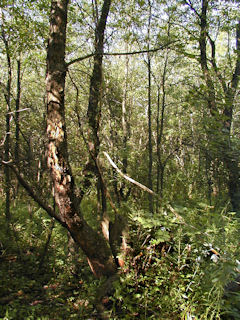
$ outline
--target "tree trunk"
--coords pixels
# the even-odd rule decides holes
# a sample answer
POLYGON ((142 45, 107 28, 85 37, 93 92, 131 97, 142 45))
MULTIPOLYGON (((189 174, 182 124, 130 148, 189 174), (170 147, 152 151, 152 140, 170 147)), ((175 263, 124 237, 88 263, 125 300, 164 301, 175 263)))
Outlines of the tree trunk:
POLYGON ((207 16, 208 4, 208 0, 202 0, 202 11, 200 17, 200 35, 199 39, 200 55, 200 61, 201 67, 206 85, 207 94, 207 98, 209 109, 212 115, 216 116, 215 88, 214 89, 214 84, 210 75, 207 60, 207 16))
POLYGON ((101 213, 103 218, 106 211, 107 202, 106 201, 106 192, 105 187, 99 167, 98 162, 98 157, 100 145, 99 134, 99 130, 101 115, 101 108, 102 86, 102 62, 103 58, 104 38, 105 29, 108 15, 110 10, 111 0, 104 0, 102 7, 100 19, 97 21, 98 15, 96 13, 96 24, 97 22, 95 33, 95 49, 94 62, 93 69, 90 81, 90 85, 89 100, 87 114, 89 127, 88 134, 88 147, 90 155, 84 171, 85 179, 83 183, 84 187, 81 192, 81 197, 83 197, 85 192, 91 185, 91 178, 96 175, 98 182, 97 184, 99 196, 101 199, 102 208, 101 213))
MULTIPOLYGON (((160 86, 158 89, 157 110, 157 195, 158 193, 161 200, 163 196, 163 190, 164 174, 165 166, 164 162, 162 158, 162 148, 163 138, 164 122, 166 103, 166 80, 167 72, 168 60, 169 52, 167 48, 166 56, 165 57, 163 70, 162 77, 162 81, 161 85, 162 91, 161 112, 161 116, 160 113, 160 86)), ((170 30, 170 23, 168 26, 168 36, 169 38, 170 30)), ((158 204, 159 199, 157 200, 157 206, 158 204)))
POLYGON ((73 238, 86 255, 92 271, 97 277, 107 276, 108 277, 114 275, 117 270, 111 251, 104 238, 87 224, 82 215, 79 208, 79 200, 76 195, 75 190, 75 186, 69 161, 65 117, 64 96, 66 72, 65 53, 67 14, 68 0, 52 1, 51 7, 50 26, 50 32, 47 53, 47 74, 46 79, 47 101, 47 134, 48 138, 47 161, 53 183, 54 189, 55 202, 59 209, 59 213, 61 221, 66 227, 73 238))
POLYGON ((228 147, 226 150, 228 151, 225 156, 226 167, 227 167, 229 174, 229 179, 228 183, 229 189, 229 194, 233 210, 239 214, 240 214, 240 172, 238 164, 239 160, 239 157, 234 150, 234 147, 231 142, 230 138, 232 122, 233 110, 236 93, 239 82, 240 72, 240 19, 236 26, 236 48, 237 56, 235 68, 234 72, 232 76, 231 85, 225 91, 225 105, 224 114, 226 118, 224 125, 224 130, 227 134, 226 141, 228 147))
MULTIPOLYGON (((151 58, 150 53, 149 51, 147 59, 148 77, 148 155, 149 159, 148 176, 148 186, 151 191, 153 186, 152 179, 152 167, 153 163, 152 154, 152 118, 151 97, 151 58)), ((150 40, 151 20, 152 11, 151 4, 150 0, 148 2, 149 6, 149 10, 148 29, 148 51, 150 48, 150 43, 149 45, 150 40)), ((152 215, 153 213, 153 199, 152 194, 149 193, 148 196, 149 206, 149 210, 152 215)))
POLYGON ((17 60, 17 91, 16 106, 15 125, 16 125, 15 132, 15 161, 18 166, 19 163, 19 133, 20 129, 19 124, 19 113, 20 105, 21 87, 21 64, 20 60, 17 60))
POLYGON ((101 16, 96 27, 95 34, 95 47, 94 64, 91 78, 90 83, 90 88, 88 109, 87 114, 89 122, 89 148, 95 160, 97 158, 99 151, 100 141, 98 137, 101 114, 101 107, 102 81, 102 61, 103 57, 104 35, 107 18, 110 8, 111 0, 105 0, 102 7, 101 16))
MULTIPOLYGON (((11 90, 12 74, 12 70, 10 53, 8 41, 5 35, 4 26, 2 26, 2 37, 6 51, 7 64, 8 68, 8 73, 6 89, 5 96, 6 105, 5 128, 5 132, 4 155, 4 160, 7 164, 10 160, 10 117, 11 105, 10 107, 11 99, 11 90)), ((10 219, 11 221, 10 204, 11 199, 10 196, 10 188, 11 190, 10 181, 10 170, 9 168, 6 164, 4 168, 5 178, 5 214, 9 231, 10 229, 10 219)), ((2 13, 2 18, 4 22, 4 19, 3 15, 2 13)))
MULTIPOLYGON (((128 156, 129 158, 128 149, 128 143, 130 132, 130 124, 128 120, 127 111, 128 83, 129 79, 129 58, 130 57, 126 56, 125 61, 125 74, 124 85, 122 101, 121 108, 122 106, 122 131, 123 135, 122 140, 123 145, 122 150, 122 155, 123 173, 125 174, 127 173, 128 163, 128 156)), ((119 197, 119 203, 120 205, 120 201, 127 201, 128 197, 129 197, 131 192, 131 188, 129 187, 127 191, 126 189, 126 185, 124 181, 123 181, 120 188, 118 193, 119 197)), ((124 51, 128 52, 128 45, 126 45, 126 50, 124 51)))
POLYGON ((217 140, 220 152, 219 157, 223 162, 228 172, 228 182, 227 180, 229 195, 233 210, 240 213, 240 171, 238 166, 239 158, 234 151, 231 140, 231 130, 234 105, 234 102, 239 81, 240 71, 240 22, 239 20, 236 26, 236 48, 237 55, 235 68, 229 86, 225 81, 218 69, 215 57, 215 43, 211 38, 208 32, 207 16, 209 1, 207 0, 202 0, 202 5, 200 17, 200 36, 199 40, 200 54, 200 62, 207 89, 207 99, 210 112, 212 116, 213 124, 212 128, 210 128, 210 136, 216 145, 216 127, 214 124, 218 123, 221 130, 218 133, 217 140), (225 119, 222 123, 220 119, 220 110, 216 109, 216 104, 214 82, 210 73, 208 65, 207 50, 206 51, 207 39, 210 42, 212 55, 210 60, 214 71, 221 84, 225 100, 225 106, 223 112, 225 119))

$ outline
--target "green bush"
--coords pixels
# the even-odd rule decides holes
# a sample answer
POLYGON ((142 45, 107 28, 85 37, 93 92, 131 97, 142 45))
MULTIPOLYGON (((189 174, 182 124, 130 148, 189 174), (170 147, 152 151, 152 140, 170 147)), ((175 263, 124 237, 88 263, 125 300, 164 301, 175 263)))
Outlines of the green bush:
POLYGON ((174 206, 167 205, 159 214, 152 216, 143 212, 132 213, 131 220, 132 227, 130 232, 133 250, 128 258, 126 273, 122 273, 120 281, 116 287, 114 302, 116 319, 131 319, 135 318, 144 319, 220 319, 227 313, 235 317, 236 311, 233 307, 229 308, 229 301, 224 300, 224 287, 235 275, 236 259, 239 255, 239 222, 235 219, 233 214, 226 214, 222 212, 213 212, 212 208, 201 203, 190 207, 174 206))

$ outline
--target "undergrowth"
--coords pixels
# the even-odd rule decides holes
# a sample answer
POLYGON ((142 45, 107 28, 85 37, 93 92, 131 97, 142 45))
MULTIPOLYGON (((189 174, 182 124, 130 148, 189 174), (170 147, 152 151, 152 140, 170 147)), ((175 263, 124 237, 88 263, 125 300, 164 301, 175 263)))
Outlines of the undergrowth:
MULTIPOLYGON (((167 203, 158 213, 151 216, 145 211, 129 208, 129 229, 128 248, 123 269, 120 270, 120 280, 115 283, 115 293, 109 304, 110 319, 162 319, 166 320, 239 319, 239 295, 224 298, 226 284, 236 277, 240 250, 239 243, 239 222, 235 215, 224 210, 218 212, 203 203, 189 203, 185 206, 167 203)), ((74 258, 70 253, 67 233, 58 224, 54 225, 49 243, 46 251, 46 244, 51 227, 51 221, 42 210, 32 207, 32 213, 27 212, 27 207, 23 205, 13 209, 14 213, 11 222, 11 234, 9 234, 4 216, 0 216, 0 227, 2 231, 0 238, 1 253, 0 258, 1 273, 0 296, 0 319, 8 320, 45 319, 97 319, 94 303, 96 289, 99 285, 99 281, 94 279, 81 251, 74 258)))

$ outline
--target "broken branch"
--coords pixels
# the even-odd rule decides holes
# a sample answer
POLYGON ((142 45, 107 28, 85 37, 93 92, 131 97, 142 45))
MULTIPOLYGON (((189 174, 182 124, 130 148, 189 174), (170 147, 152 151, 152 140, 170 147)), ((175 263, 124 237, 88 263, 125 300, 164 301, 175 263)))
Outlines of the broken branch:
POLYGON ((110 157, 107 152, 103 152, 104 156, 105 155, 109 162, 112 166, 119 174, 120 175, 125 179, 130 182, 134 184, 145 191, 151 194, 156 195, 152 190, 140 183, 123 173, 122 172, 113 161, 110 157))

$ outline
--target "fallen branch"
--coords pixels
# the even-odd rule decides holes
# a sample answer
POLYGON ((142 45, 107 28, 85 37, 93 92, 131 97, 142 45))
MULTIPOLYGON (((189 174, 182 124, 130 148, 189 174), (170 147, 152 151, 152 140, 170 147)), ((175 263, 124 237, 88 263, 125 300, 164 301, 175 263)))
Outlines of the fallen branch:
POLYGON ((122 172, 113 161, 110 157, 107 152, 103 152, 104 156, 105 155, 109 162, 112 166, 123 178, 132 183, 136 185, 145 191, 151 194, 156 195, 152 190, 140 183, 131 178, 125 174, 123 173, 122 172))

